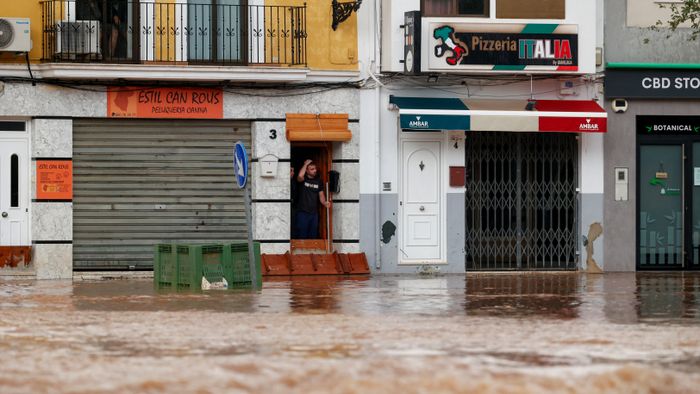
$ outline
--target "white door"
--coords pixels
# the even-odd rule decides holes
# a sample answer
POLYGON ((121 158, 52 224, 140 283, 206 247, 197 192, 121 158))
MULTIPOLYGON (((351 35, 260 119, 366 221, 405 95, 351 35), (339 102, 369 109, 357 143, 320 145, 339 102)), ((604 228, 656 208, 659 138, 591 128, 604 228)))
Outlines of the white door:
POLYGON ((29 161, 27 145, 26 141, 8 140, 0 139, 0 246, 10 246, 29 245, 28 226, 29 191, 28 184, 28 172, 29 161))
POLYGON ((441 259, 441 202, 442 198, 441 187, 441 143, 434 141, 403 141, 402 146, 402 196, 401 200, 402 210, 402 240, 400 261, 405 262, 433 262, 441 259))

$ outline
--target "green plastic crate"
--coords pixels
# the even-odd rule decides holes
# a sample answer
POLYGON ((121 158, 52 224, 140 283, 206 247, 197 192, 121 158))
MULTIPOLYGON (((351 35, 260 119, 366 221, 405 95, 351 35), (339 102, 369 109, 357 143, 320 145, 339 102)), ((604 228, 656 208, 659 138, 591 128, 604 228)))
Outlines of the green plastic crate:
POLYGON ((231 276, 227 274, 227 267, 230 263, 231 259, 230 251, 222 244, 218 244, 214 245, 208 245, 198 246, 198 255, 202 259, 198 262, 201 275, 199 281, 201 287, 201 276, 205 277, 210 283, 221 282, 224 277, 230 285, 231 276))
POLYGON ((198 256, 197 246, 193 245, 177 245, 176 247, 178 279, 177 286, 178 289, 189 289, 194 290, 201 289, 201 281, 202 275, 201 264, 197 262, 202 260, 198 256))
MULTIPOLYGON (((184 290, 201 290, 202 277, 206 277, 209 282, 220 282, 224 277, 231 288, 250 288, 251 284, 248 261, 247 243, 234 243, 232 244, 191 245, 158 245, 154 265, 154 281, 157 287, 172 287, 184 290), (171 273, 166 282, 161 279, 164 275, 163 265, 157 263, 161 260, 175 263, 168 266, 171 273), (166 258, 166 250, 170 251, 170 255, 166 258), (175 284, 166 286, 162 283, 175 284)), ((260 247, 259 243, 254 243, 254 253, 256 260, 258 289, 262 286, 260 247)))
MULTIPOLYGON (((235 243, 227 245, 231 252, 232 259, 231 261, 232 265, 229 272, 232 272, 231 279, 227 278, 231 287, 250 287, 251 283, 249 263, 248 248, 247 242, 245 243, 235 243)), ((257 288, 262 288, 262 281, 260 244, 256 242, 253 244, 254 248, 254 254, 256 261, 256 277, 257 288)))
POLYGON ((178 269, 176 256, 173 252, 176 246, 167 244, 160 244, 155 247, 154 265, 154 284, 156 288, 176 288, 178 281, 178 269))

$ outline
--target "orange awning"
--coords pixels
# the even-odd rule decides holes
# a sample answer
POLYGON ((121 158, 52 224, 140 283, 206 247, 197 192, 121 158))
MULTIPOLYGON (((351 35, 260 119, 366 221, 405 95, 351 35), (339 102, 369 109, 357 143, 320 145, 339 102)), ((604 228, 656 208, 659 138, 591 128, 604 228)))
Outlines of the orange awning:
POLYGON ((346 142, 351 140, 352 136, 348 126, 348 114, 286 114, 286 135, 289 142, 313 142, 317 141, 322 142, 346 142))

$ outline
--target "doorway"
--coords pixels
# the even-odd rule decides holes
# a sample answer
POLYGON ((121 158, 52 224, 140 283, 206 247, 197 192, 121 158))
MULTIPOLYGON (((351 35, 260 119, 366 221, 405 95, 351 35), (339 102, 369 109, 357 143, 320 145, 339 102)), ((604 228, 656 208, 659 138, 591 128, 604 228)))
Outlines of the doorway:
POLYGON ((700 116, 656 115, 637 115, 636 120, 637 142, 637 177, 636 193, 637 270, 700 270, 700 116))
POLYGON ((638 176, 637 191, 638 195, 637 234, 637 270, 700 270, 700 141, 690 135, 685 137, 641 138, 638 148, 638 176))
POLYGON ((66 8, 67 18, 74 16, 76 23, 64 26, 67 30, 63 32, 62 45, 68 47, 63 49, 78 54, 90 54, 97 55, 101 53, 102 59, 112 62, 128 62, 138 59, 138 52, 133 49, 139 45, 133 41, 139 30, 134 28, 134 21, 139 19, 138 14, 140 8, 137 3, 126 0, 76 0, 75 3, 67 3, 66 8))
MULTIPOLYGON (((0 132, 0 246, 24 246, 30 244, 29 235, 29 173, 29 167, 30 163, 27 138, 21 138, 12 134, 20 134, 20 132, 0 132)), ((0 127, 6 123, 20 124, 24 133, 24 122, 0 122, 0 127)))
POLYGON ((442 160, 441 156, 442 142, 433 140, 416 140, 412 139, 401 141, 401 175, 400 224, 401 233, 400 237, 399 260, 401 264, 426 264, 443 263, 443 231, 444 217, 443 213, 442 170, 442 160))
POLYGON ((575 270, 577 265, 578 165, 578 144, 574 133, 526 133, 470 132, 466 140, 466 162, 467 166, 465 236, 466 269, 471 271, 486 270, 575 270))
POLYGON ((291 178, 290 199, 292 208, 291 213, 291 250, 320 250, 331 251, 332 243, 332 213, 333 207, 327 208, 319 203, 316 214, 318 218, 318 237, 303 237, 300 233, 298 218, 298 211, 301 185, 296 179, 306 160, 310 160, 316 165, 318 177, 322 186, 322 191, 327 199, 332 200, 329 191, 329 174, 332 164, 332 147, 330 143, 318 142, 300 142, 291 144, 291 167, 294 173, 291 178))

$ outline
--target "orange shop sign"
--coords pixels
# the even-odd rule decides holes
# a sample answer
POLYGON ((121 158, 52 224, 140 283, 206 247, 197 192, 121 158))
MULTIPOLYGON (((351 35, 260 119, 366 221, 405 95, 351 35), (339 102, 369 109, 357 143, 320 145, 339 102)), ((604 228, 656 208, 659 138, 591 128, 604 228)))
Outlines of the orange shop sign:
POLYGON ((36 198, 40 200, 72 200, 73 196, 73 163, 69 160, 37 160, 36 165, 36 186, 37 184, 36 198))
POLYGON ((107 105, 108 117, 119 118, 135 118, 202 119, 223 119, 223 90, 219 88, 151 88, 125 87, 110 87, 107 94, 107 105))

